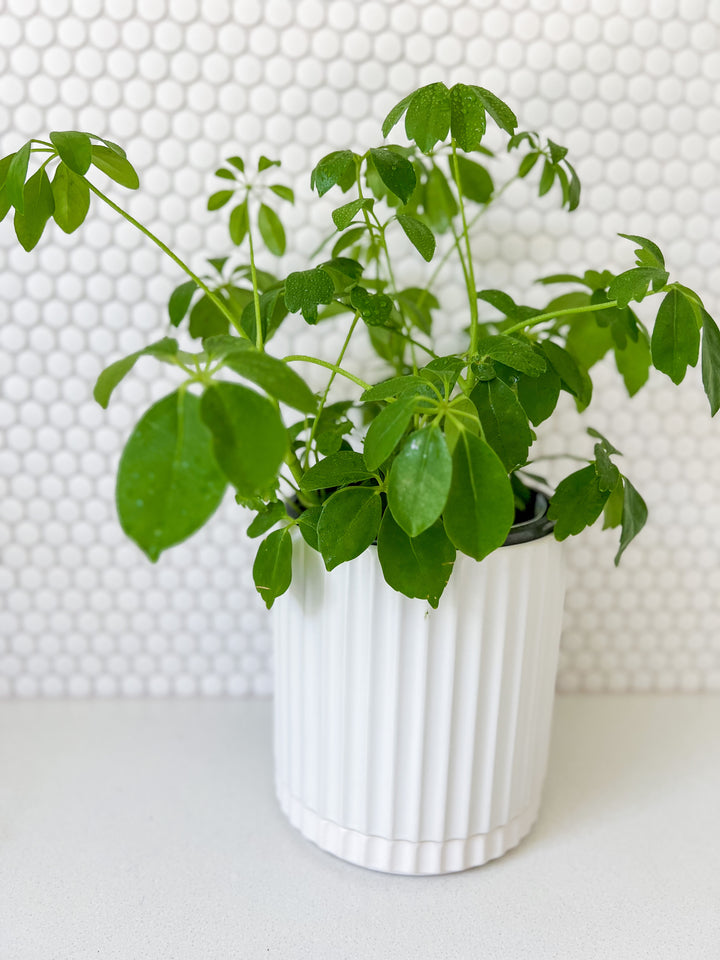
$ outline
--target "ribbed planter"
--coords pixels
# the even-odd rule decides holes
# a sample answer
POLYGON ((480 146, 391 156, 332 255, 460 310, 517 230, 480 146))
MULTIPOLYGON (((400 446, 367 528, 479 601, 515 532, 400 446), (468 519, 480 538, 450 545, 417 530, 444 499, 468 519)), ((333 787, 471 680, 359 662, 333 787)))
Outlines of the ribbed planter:
POLYGON ((440 874, 471 868, 501 855, 525 837, 537 816, 547 760, 564 592, 562 546, 547 536, 503 547, 480 563, 458 553, 453 575, 436 611, 423 601, 407 599, 386 586, 374 548, 327 574, 320 557, 301 541, 295 544, 293 587, 273 607, 275 652, 275 764, 277 793, 282 810, 307 839, 345 860, 376 870, 405 874, 440 874))

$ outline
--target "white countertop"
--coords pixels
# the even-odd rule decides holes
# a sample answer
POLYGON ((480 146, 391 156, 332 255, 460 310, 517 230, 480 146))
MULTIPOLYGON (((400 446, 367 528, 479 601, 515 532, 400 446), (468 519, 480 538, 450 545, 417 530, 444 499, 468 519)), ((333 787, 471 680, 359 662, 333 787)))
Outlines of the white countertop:
POLYGON ((285 822, 273 799, 269 701, 7 702, 0 704, 0 959, 5 960, 347 960, 470 960, 605 960, 720 960, 720 697, 636 696, 561 696, 557 702, 551 761, 540 820, 531 835, 506 857, 473 871, 437 878, 409 878, 377 874, 342 862, 310 845, 285 822))

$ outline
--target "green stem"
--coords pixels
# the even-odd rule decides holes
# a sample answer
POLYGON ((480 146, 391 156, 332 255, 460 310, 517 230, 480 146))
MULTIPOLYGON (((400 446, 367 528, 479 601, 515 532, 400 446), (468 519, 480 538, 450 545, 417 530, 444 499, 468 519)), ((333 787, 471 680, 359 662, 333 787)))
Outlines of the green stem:
POLYGON ((360 317, 359 312, 356 312, 336 361, 335 367, 332 371, 315 416, 313 422, 309 438, 306 446, 304 458, 304 466, 306 470, 309 462, 310 449, 316 434, 317 427, 328 397, 331 388, 339 369, 351 339, 360 317))
POLYGON ((618 305, 617 299, 599 304, 593 304, 583 307, 575 307, 549 312, 535 316, 525 321, 520 322, 502 331, 503 335, 508 335, 517 332, 525 330, 547 320, 555 319, 562 316, 591 312, 612 308, 616 308, 618 305))
POLYGON ((258 350, 263 350, 263 339, 261 317, 260 301, 257 280, 250 212, 249 195, 246 201, 247 205, 247 231, 249 246, 251 277, 256 325, 256 346, 258 350))
POLYGON ((187 264, 183 261, 163 242, 141 223, 115 203, 91 183, 86 180, 90 190, 127 221, 154 243, 200 287, 209 299, 213 302, 239 334, 245 339, 245 335, 236 319, 222 299, 215 294, 200 277, 195 274, 187 264))
POLYGON ((291 355, 283 358, 285 362, 307 362, 315 364, 337 372, 340 375, 353 382, 365 390, 371 389, 371 385, 335 364, 305 355, 291 355))
POLYGON ((479 332, 479 321, 477 301, 477 289, 475 281, 471 246, 463 196, 458 169, 456 143, 454 136, 451 140, 453 163, 453 176, 457 189, 460 213, 463 226, 463 236, 465 240, 467 263, 467 274, 466 281, 469 299, 471 321, 469 354, 471 358, 475 353, 479 332))

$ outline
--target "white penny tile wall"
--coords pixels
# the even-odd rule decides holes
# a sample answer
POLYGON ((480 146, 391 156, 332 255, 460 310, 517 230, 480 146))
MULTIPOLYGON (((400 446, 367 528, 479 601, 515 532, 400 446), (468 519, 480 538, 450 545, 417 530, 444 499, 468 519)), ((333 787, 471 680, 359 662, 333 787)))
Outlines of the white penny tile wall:
MULTIPOLYGON (((90 130, 122 142, 141 173, 142 191, 128 199, 129 209, 200 269, 204 256, 228 253, 224 217, 204 209, 216 165, 229 153, 278 156, 299 202, 287 221, 291 243, 283 268, 294 269, 324 234, 331 204, 309 206, 308 170, 329 150, 378 143, 380 121, 389 107, 417 85, 439 79, 483 84, 511 101, 523 127, 542 130, 569 148, 584 185, 582 207, 573 215, 560 211, 554 194, 539 200, 521 186, 487 217, 477 235, 480 282, 540 303, 533 279, 553 271, 631 267, 632 251, 617 231, 649 235, 660 244, 675 275, 702 292, 711 311, 720 309, 720 5, 706 0, 324 0, 5 0, 0 6, 0 144, 3 156, 29 137, 68 127, 90 130)), ((244 696, 270 693, 272 674, 266 618, 250 582, 252 550, 242 534, 247 518, 230 497, 206 529, 152 566, 120 532, 113 505, 114 467, 134 420, 150 401, 173 388, 172 378, 144 359, 104 413, 91 399, 92 384, 103 365, 165 333, 167 295, 182 278, 160 253, 105 209, 95 209, 86 227, 70 239, 52 228, 31 255, 18 249, 8 220, 0 226, 0 696, 244 696)), ((559 684, 563 690, 720 690, 720 420, 711 422, 696 370, 677 391, 659 376, 630 404, 611 365, 595 372, 602 399, 582 421, 566 403, 541 438, 546 453, 562 453, 574 444, 589 452, 588 423, 607 433, 625 454, 625 468, 650 504, 651 522, 615 571, 615 536, 595 531, 569 544, 570 583, 559 684)), ((444 277, 444 326, 449 344, 458 324, 458 277, 444 277)), ((313 340, 299 322, 288 323, 292 348, 306 351, 313 340)), ((399 267, 408 284, 422 279, 422 264, 410 256, 399 267)), ((328 326, 321 348, 332 356, 343 333, 328 326)))

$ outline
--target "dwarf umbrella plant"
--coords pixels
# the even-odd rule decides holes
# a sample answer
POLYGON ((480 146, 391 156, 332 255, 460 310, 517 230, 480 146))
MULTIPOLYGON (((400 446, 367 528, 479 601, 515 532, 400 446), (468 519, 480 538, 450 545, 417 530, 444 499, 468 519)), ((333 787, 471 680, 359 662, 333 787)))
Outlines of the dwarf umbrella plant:
MULTIPOLYGON (((403 117, 408 146, 387 142, 362 152, 337 150, 318 161, 309 182, 320 197, 333 190, 341 201, 332 212, 333 232, 304 269, 280 278, 267 270, 266 255, 283 255, 287 238, 277 209, 294 201, 293 191, 277 180, 278 162, 263 157, 252 171, 235 155, 216 171, 220 188, 208 200, 209 210, 229 210, 229 239, 245 256, 208 260, 209 273, 199 274, 96 185, 97 172, 129 190, 138 188, 138 177, 121 146, 86 132, 53 132, 46 141, 33 139, 0 162, 0 215, 14 208, 14 231, 25 250, 34 249, 50 219, 69 234, 82 225, 92 197, 108 205, 164 251, 187 276, 169 299, 169 326, 183 327, 197 348, 185 351, 171 335, 111 364, 99 377, 93 394, 102 407, 142 354, 178 368, 181 384, 143 415, 127 441, 117 472, 117 505, 122 528, 153 561, 208 522, 230 484, 239 503, 256 511, 247 534, 261 539, 253 569, 256 586, 268 607, 289 587, 294 527, 332 570, 375 544, 389 586, 437 606, 459 550, 479 561, 501 546, 530 497, 526 481, 536 427, 551 416, 564 390, 582 412, 592 401, 591 366, 612 351, 630 397, 644 385, 652 365, 678 385, 702 353, 702 378, 713 416, 720 406, 720 332, 697 294, 670 276, 661 251, 651 239, 623 234, 635 246, 635 264, 617 275, 605 269, 543 277, 540 288, 565 290, 540 307, 518 304, 503 290, 487 288, 472 247, 472 226, 517 180, 536 177, 540 197, 553 190, 570 212, 580 203, 580 183, 564 147, 531 131, 518 132, 514 111, 489 91, 474 85, 433 83, 407 96, 390 111, 381 128, 386 139, 403 117), (439 269, 454 257, 467 289, 467 313, 459 322, 468 333, 464 351, 437 356, 431 326, 440 302, 433 290, 439 269), (335 363, 309 355, 273 356, 269 342, 290 313, 312 326, 343 323, 347 334, 335 363), (386 379, 370 384, 346 366, 346 354, 354 337, 366 336, 387 365, 386 379), (422 287, 402 285, 389 250, 401 241, 435 267, 422 287), (496 183, 497 157, 483 142, 489 122, 499 128, 516 163, 513 176, 496 183), (309 363, 328 368, 326 388, 316 395, 297 371, 309 363), (340 378, 348 383, 349 399, 329 403, 330 388, 340 378)), ((647 519, 646 505, 614 460, 620 451, 593 429, 594 457, 559 483, 548 506, 557 540, 579 533, 604 515, 604 526, 621 528, 617 560, 647 519)))

